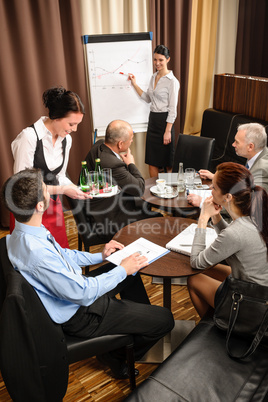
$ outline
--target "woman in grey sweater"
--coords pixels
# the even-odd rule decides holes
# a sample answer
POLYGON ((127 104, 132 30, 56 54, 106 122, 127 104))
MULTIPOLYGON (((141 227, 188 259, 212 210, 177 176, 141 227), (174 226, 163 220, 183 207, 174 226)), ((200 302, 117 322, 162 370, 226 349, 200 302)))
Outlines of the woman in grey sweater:
POLYGON ((253 177, 249 170, 237 163, 227 162, 219 165, 212 181, 212 196, 207 198, 202 206, 193 244, 191 256, 191 267, 202 270, 213 267, 199 275, 188 277, 188 289, 193 303, 201 318, 205 315, 210 306, 214 308, 215 293, 220 298, 221 284, 229 274, 236 278, 268 286, 268 197, 266 192, 261 186, 255 186, 253 177), (206 227, 210 218, 218 234, 217 238, 211 246, 206 249, 205 241, 206 233, 206 227), (233 220, 229 226, 222 218, 220 212, 223 207, 227 210, 233 220), (219 263, 225 260, 229 266, 219 263))

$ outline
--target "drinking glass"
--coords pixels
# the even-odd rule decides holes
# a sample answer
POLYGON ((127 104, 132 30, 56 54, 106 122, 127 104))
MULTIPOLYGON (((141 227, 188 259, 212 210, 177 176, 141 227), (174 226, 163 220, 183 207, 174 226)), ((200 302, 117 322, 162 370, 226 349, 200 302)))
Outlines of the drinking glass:
POLYGON ((90 181, 90 194, 94 196, 95 195, 99 194, 99 183, 98 172, 94 171, 90 171, 89 173, 90 181))
POLYGON ((192 189, 194 186, 195 173, 195 169, 193 168, 187 168, 186 167, 184 176, 185 178, 185 183, 187 188, 192 189))
POLYGON ((112 169, 110 168, 104 168, 102 171, 102 177, 103 187, 103 191, 104 193, 108 193, 112 191, 112 169))

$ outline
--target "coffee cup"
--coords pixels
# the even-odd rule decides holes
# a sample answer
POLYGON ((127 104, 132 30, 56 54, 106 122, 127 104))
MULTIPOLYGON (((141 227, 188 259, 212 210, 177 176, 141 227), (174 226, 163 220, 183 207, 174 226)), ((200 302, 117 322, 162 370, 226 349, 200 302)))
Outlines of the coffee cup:
POLYGON ((165 179, 158 179, 156 180, 157 190, 158 192, 163 193, 165 191, 166 181, 165 179))

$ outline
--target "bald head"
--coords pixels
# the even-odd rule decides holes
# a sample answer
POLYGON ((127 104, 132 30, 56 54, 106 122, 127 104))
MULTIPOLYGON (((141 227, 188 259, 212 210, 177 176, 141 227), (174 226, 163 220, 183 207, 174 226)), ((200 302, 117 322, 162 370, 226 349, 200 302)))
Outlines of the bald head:
POLYGON ((133 134, 133 132, 132 128, 129 123, 126 122, 122 120, 113 120, 107 127, 105 137, 105 144, 110 145, 115 145, 120 141, 124 141, 122 142, 128 141, 133 134))

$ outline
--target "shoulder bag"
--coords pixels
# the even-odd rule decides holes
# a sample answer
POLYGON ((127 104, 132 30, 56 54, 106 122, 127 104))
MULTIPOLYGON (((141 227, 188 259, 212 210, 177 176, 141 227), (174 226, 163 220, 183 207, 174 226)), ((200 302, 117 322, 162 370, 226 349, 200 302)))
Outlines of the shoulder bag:
POLYGON ((226 348, 229 355, 234 358, 241 359, 245 358, 253 354, 260 342, 268 344, 268 287, 234 278, 230 275, 226 279, 223 285, 219 298, 215 297, 215 303, 214 322, 216 326, 222 330, 227 331, 226 342, 226 348), (237 352, 235 342, 231 348, 230 344, 232 334, 250 340, 250 345, 246 351, 241 354, 237 352))

